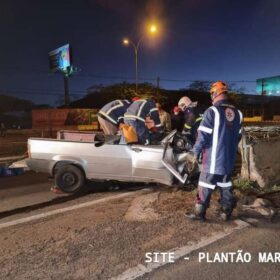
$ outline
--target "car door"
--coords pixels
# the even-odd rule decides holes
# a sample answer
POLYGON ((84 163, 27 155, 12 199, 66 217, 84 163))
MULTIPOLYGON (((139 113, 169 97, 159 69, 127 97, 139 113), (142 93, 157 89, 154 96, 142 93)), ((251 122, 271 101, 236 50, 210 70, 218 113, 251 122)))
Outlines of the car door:
POLYGON ((97 179, 110 179, 121 180, 131 178, 132 174, 132 168, 131 151, 129 146, 125 145, 106 144, 100 145, 97 143, 94 145, 92 145, 92 152, 88 151, 89 156, 88 159, 88 165, 89 177, 97 179))
POLYGON ((139 180, 143 179, 146 181, 166 182, 170 183, 170 172, 166 169, 162 163, 163 151, 163 147, 160 145, 151 145, 147 146, 141 145, 131 145, 132 170, 132 174, 135 179, 139 178, 139 180))

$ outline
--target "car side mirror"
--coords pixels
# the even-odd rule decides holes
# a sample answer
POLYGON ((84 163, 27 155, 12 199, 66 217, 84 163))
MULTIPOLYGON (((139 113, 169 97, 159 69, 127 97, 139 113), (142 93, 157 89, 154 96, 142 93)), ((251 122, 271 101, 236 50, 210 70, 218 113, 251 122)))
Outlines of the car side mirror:
POLYGON ((103 146, 104 142, 96 142, 94 143, 95 147, 99 147, 103 146))

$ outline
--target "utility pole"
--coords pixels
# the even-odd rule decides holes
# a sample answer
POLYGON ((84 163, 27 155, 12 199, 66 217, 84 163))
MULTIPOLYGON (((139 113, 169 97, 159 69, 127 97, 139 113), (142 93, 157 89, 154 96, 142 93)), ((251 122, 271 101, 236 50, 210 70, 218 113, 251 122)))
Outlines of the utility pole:
POLYGON ((64 105, 67 109, 69 107, 70 103, 69 87, 69 77, 67 73, 64 73, 63 77, 64 75, 64 105))
POLYGON ((69 78, 73 73, 77 71, 72 65, 71 61, 72 61, 71 49, 69 43, 50 52, 49 55, 50 70, 53 72, 58 72, 62 73, 64 81, 64 105, 66 108, 69 107, 70 103, 69 84, 69 78))
POLYGON ((124 39, 123 42, 126 46, 127 45, 131 44, 133 46, 135 57, 135 89, 136 95, 138 92, 138 52, 140 44, 143 38, 142 36, 137 43, 136 45, 132 40, 124 39))
POLYGON ((158 97, 159 94, 160 80, 160 77, 157 77, 157 86, 156 91, 158 97))
POLYGON ((77 68, 72 66, 68 66, 65 70, 62 71, 64 79, 64 105, 67 109, 69 107, 70 103, 69 83, 69 78, 73 73, 77 72, 77 68))
POLYGON ((137 95, 138 92, 138 50, 140 42, 140 39, 137 45, 137 47, 135 47, 135 91, 137 95))

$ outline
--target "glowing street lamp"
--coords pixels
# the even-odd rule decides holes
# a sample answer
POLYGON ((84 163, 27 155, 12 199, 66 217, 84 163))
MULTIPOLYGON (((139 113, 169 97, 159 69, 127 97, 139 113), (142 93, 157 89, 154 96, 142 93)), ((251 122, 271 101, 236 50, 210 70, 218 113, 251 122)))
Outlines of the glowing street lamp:
POLYGON ((152 33, 156 33, 157 31, 157 26, 155 25, 151 25, 150 28, 150 32, 152 33))
MULTIPOLYGON (((138 41, 136 45, 131 39, 125 38, 123 40, 123 44, 126 46, 132 45, 134 49, 135 59, 135 87, 136 93, 137 95, 138 87, 138 52, 140 44, 142 41, 145 35, 143 35, 138 41)), ((157 26, 154 24, 150 26, 149 31, 150 34, 155 34, 157 31, 157 26)))
POLYGON ((124 45, 129 45, 129 40, 128 39, 124 39, 123 42, 124 45))

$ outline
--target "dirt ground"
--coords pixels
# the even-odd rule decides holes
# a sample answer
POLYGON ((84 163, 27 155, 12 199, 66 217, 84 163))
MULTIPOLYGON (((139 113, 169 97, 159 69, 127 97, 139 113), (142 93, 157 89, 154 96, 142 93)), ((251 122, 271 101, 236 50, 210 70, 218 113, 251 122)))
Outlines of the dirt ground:
POLYGON ((154 188, 150 193, 114 200, 98 205, 63 214, 37 222, 30 223, 1 230, 0 241, 0 279, 106 279, 119 274, 131 267, 144 262, 145 253, 151 251, 165 251, 197 241, 218 231, 223 231, 235 226, 234 221, 226 224, 217 220, 214 212, 217 205, 216 195, 208 216, 210 218, 208 222, 201 224, 187 220, 183 214, 186 210, 190 212, 195 196, 195 192, 185 192, 166 188, 162 189, 154 188))
MULTIPOLYGON (((218 219, 216 210, 219 209, 218 192, 214 193, 210 208, 207 213, 207 223, 192 222, 184 216, 185 212, 190 213, 195 202, 196 192, 161 186, 141 186, 147 190, 134 193, 135 189, 142 188, 124 184, 118 191, 106 190, 107 186, 94 183, 85 194, 78 196, 59 197, 49 192, 52 182, 48 180, 46 175, 29 172, 21 176, 0 179, 0 197, 2 201, 0 212, 1 223, 87 202, 121 194, 131 192, 131 196, 120 199, 115 199, 88 207, 75 210, 0 230, 0 279, 107 279, 120 274, 128 269, 144 262, 146 252, 165 252, 182 246, 189 245, 218 232, 223 232, 235 227, 235 222, 224 223, 218 219)), ((263 197, 270 200, 280 209, 279 193, 272 193, 263 197)), ((251 204, 257 197, 252 195, 241 203, 251 204)), ((235 217, 240 216, 239 208, 233 212, 235 217)))
POLYGON ((271 187, 274 185, 279 185, 280 181, 280 162, 279 158, 280 152, 280 139, 267 142, 269 141, 259 141, 254 147, 254 151, 256 168, 258 171, 263 180, 266 187, 271 187))

